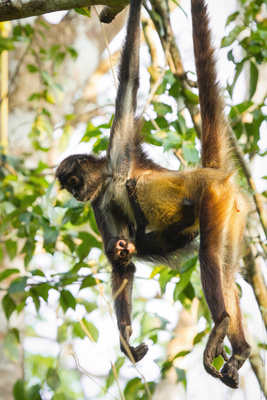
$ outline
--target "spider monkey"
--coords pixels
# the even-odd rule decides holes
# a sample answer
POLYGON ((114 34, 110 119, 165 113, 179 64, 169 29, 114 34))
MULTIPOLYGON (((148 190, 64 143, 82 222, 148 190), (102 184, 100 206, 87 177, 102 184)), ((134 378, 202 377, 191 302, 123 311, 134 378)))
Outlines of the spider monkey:
POLYGON ((132 297, 132 290, 135 268, 133 256, 143 260, 167 262, 181 249, 189 249, 196 236, 200 233, 199 258, 203 291, 214 322, 204 353, 204 366, 207 372, 234 389, 238 386, 238 371, 250 354, 250 347, 246 341, 243 329, 237 289, 233 278, 242 252, 247 206, 246 200, 235 182, 235 172, 223 109, 223 101, 216 75, 216 63, 212 46, 207 7, 204 0, 191 0, 194 50, 202 121, 201 156, 203 166, 183 171, 172 171, 158 165, 149 159, 142 148, 141 127, 141 117, 136 117, 137 95, 139 79, 140 12, 142 0, 131 0, 126 36, 119 68, 119 83, 115 106, 115 115, 111 129, 108 149, 106 156, 98 157, 91 154, 72 155, 63 160, 55 172, 61 187, 67 189, 77 200, 85 202, 90 200, 103 241, 106 254, 112 266, 112 289, 122 351, 136 362, 142 359, 149 349, 144 342, 136 347, 130 346, 132 297), (226 362, 220 372, 212 366, 214 358, 221 355, 226 362), (233 350, 230 359, 225 354, 223 342, 227 334, 233 350))

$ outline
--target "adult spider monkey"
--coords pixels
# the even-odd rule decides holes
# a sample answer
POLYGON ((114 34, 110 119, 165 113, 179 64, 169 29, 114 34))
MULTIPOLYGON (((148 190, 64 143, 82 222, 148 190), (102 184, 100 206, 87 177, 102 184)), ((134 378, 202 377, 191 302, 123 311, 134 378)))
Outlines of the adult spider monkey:
POLYGON ((128 357, 130 352, 136 362, 142 359, 148 351, 147 345, 143 343, 136 347, 130 346, 129 341, 132 331, 131 322, 132 290, 135 268, 131 258, 168 262, 179 249, 188 247, 200 232, 199 256, 203 291, 215 325, 211 332, 204 354, 204 366, 207 372, 234 389, 238 386, 238 371, 250 354, 250 348, 246 341, 242 325, 238 296, 234 275, 242 251, 247 203, 234 181, 235 171, 227 131, 227 123, 224 116, 222 96, 216 77, 214 50, 211 45, 207 11, 204 0, 191 0, 194 48, 202 122, 202 166, 180 172, 165 169, 151 161, 142 149, 141 130, 141 118, 135 117, 139 76, 140 12, 142 0, 131 0, 126 39, 124 45, 119 70, 119 84, 107 155, 99 158, 91 154, 72 155, 63 160, 55 172, 62 188, 66 189, 79 201, 91 201, 97 223, 102 236, 106 253, 112 267, 112 287, 118 326, 121 337, 121 349, 128 357), (223 342, 227 334, 232 346, 232 355, 229 360, 225 354, 223 342), (220 372, 212 366, 214 358, 221 355, 226 362, 220 372))

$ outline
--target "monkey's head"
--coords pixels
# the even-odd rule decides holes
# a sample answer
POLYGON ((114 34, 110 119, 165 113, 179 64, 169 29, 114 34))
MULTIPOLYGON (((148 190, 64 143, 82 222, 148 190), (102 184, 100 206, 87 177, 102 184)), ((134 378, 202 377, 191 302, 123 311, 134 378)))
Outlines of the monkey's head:
POLYGON ((55 174, 60 183, 60 189, 65 189, 72 194, 75 199, 82 202, 89 201, 101 186, 106 164, 105 159, 100 159, 93 155, 79 154, 77 155, 72 155, 63 160, 58 167, 55 174))

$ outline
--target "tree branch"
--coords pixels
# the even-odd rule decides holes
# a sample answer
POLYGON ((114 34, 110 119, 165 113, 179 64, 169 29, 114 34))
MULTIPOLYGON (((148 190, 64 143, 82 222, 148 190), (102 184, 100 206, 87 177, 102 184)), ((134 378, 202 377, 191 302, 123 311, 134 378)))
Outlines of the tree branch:
POLYGON ((129 5, 129 0, 44 0, 10 0, 6 1, 0 2, 0 21, 7 21, 24 18, 32 16, 36 16, 57 11, 68 10, 75 8, 80 8, 98 5, 106 6, 102 12, 101 19, 102 22, 111 22, 119 12, 123 10, 125 6, 129 5))
MULTIPOLYGON (((267 290, 266 286, 262 272, 260 262, 260 256, 255 256, 253 253, 253 245, 247 245, 247 249, 246 254, 244 258, 245 268, 242 272, 242 274, 248 283, 252 286, 262 317, 264 323, 267 330, 267 290)), ((256 248, 255 250, 254 254, 256 252, 256 248)))

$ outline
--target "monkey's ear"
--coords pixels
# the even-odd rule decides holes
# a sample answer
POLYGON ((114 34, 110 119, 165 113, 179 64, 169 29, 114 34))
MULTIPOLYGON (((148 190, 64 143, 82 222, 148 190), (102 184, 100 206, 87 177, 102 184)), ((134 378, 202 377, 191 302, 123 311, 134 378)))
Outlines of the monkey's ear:
POLYGON ((77 158, 78 163, 81 165, 87 164, 88 161, 86 156, 82 155, 79 155, 77 158))

